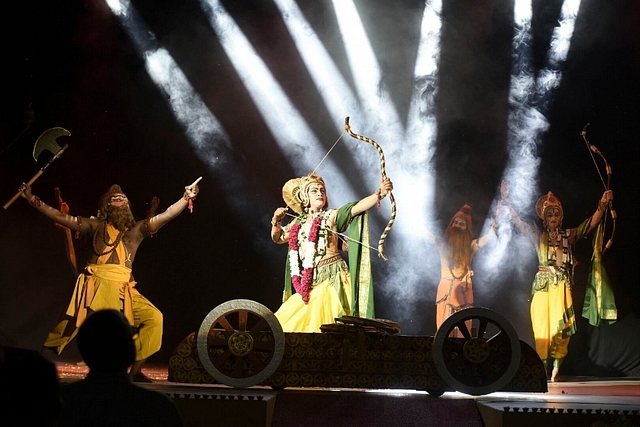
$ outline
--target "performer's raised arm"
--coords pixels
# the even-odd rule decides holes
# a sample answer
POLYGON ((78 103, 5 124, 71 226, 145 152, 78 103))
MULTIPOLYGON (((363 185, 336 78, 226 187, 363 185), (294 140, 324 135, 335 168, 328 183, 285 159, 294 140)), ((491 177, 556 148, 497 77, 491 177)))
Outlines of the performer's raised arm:
POLYGON ((599 202, 596 210, 591 217, 590 225, 588 231, 589 232, 593 230, 598 224, 601 221, 606 208, 613 199, 613 190, 606 190, 603 194, 599 202))
POLYGON ((353 217, 369 209, 375 205, 389 193, 393 190, 393 185, 389 178, 385 178, 381 180, 378 190, 372 194, 363 198, 351 209, 351 216, 353 217))
POLYGON ((271 235, 272 241, 278 244, 282 244, 288 242, 288 232, 283 228, 282 221, 287 214, 288 208, 286 207, 278 207, 275 211, 272 217, 271 224, 271 235))
POLYGON ((30 185, 23 183, 20 189, 21 193, 21 197, 27 200, 31 206, 56 223, 82 234, 89 234, 97 225, 97 221, 89 218, 82 218, 70 215, 45 203, 37 196, 32 194, 32 190, 30 185))
POLYGON ((148 219, 147 221, 150 233, 154 233, 167 223, 178 216, 183 210, 189 206, 193 206, 193 202, 199 192, 199 188, 197 184, 200 179, 199 179, 189 186, 185 186, 185 191, 182 197, 169 207, 163 212, 148 219))

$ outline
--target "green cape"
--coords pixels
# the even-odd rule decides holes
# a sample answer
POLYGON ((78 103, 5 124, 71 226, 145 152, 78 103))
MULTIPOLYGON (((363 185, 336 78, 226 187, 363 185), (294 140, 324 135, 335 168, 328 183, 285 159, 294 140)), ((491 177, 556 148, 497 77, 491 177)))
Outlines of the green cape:
MULTIPOLYGON (((338 209, 336 217, 336 229, 342 233, 348 228, 348 236, 349 240, 348 251, 349 268, 351 281, 352 299, 350 310, 352 316, 371 318, 375 318, 373 282, 371 271, 368 220, 368 215, 366 211, 351 219, 351 210, 357 202, 351 202, 338 209)), ((291 277, 289 261, 289 253, 287 252, 285 267, 285 286, 283 296, 283 303, 293 294, 293 287, 291 277)), ((293 221, 304 221, 304 214, 293 221)))

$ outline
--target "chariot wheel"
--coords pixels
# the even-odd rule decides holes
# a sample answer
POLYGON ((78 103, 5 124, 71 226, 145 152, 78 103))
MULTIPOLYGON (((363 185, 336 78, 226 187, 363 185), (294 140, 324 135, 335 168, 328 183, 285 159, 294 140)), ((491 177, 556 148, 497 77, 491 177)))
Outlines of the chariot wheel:
POLYGON ((198 331, 197 346, 198 355, 203 366, 214 379, 226 385, 238 388, 245 388, 261 383, 272 375, 278 367, 283 357, 285 344, 284 334, 281 325, 273 313, 266 307, 252 300, 236 299, 220 304, 205 317, 198 331))
POLYGON ((520 341, 513 327, 504 317, 489 309, 478 307, 472 307, 456 312, 446 319, 436 333, 433 345, 433 359, 437 372, 447 384, 455 390, 471 395, 489 394, 500 389, 509 383, 517 371, 520 363, 521 350, 520 341))

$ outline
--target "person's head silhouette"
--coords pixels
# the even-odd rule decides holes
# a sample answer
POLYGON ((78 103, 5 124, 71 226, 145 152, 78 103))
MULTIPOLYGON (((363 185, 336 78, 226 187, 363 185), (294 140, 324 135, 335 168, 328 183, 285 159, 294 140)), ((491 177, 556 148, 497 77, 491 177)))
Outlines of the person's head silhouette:
POLYGON ((79 330, 77 337, 77 343, 80 354, 91 371, 98 372, 127 372, 135 358, 135 347, 132 335, 133 331, 124 314, 116 310, 106 309, 94 312, 84 321, 79 330))
POLYGON ((55 364, 43 357, 36 351, 0 347, 0 389, 2 393, 2 399, 0 399, 0 412, 2 416, 2 425, 7 427, 18 426, 57 426, 63 405, 60 394, 60 384, 55 364), (24 410, 25 404, 38 410, 24 410))

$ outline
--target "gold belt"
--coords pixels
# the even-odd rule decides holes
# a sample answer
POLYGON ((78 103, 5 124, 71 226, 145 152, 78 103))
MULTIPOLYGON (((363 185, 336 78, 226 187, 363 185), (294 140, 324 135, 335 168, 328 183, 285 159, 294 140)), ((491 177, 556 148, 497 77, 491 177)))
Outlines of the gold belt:
POLYGON ((342 258, 340 254, 336 254, 328 258, 323 259, 318 262, 317 268, 321 268, 334 263, 342 260, 342 258))

